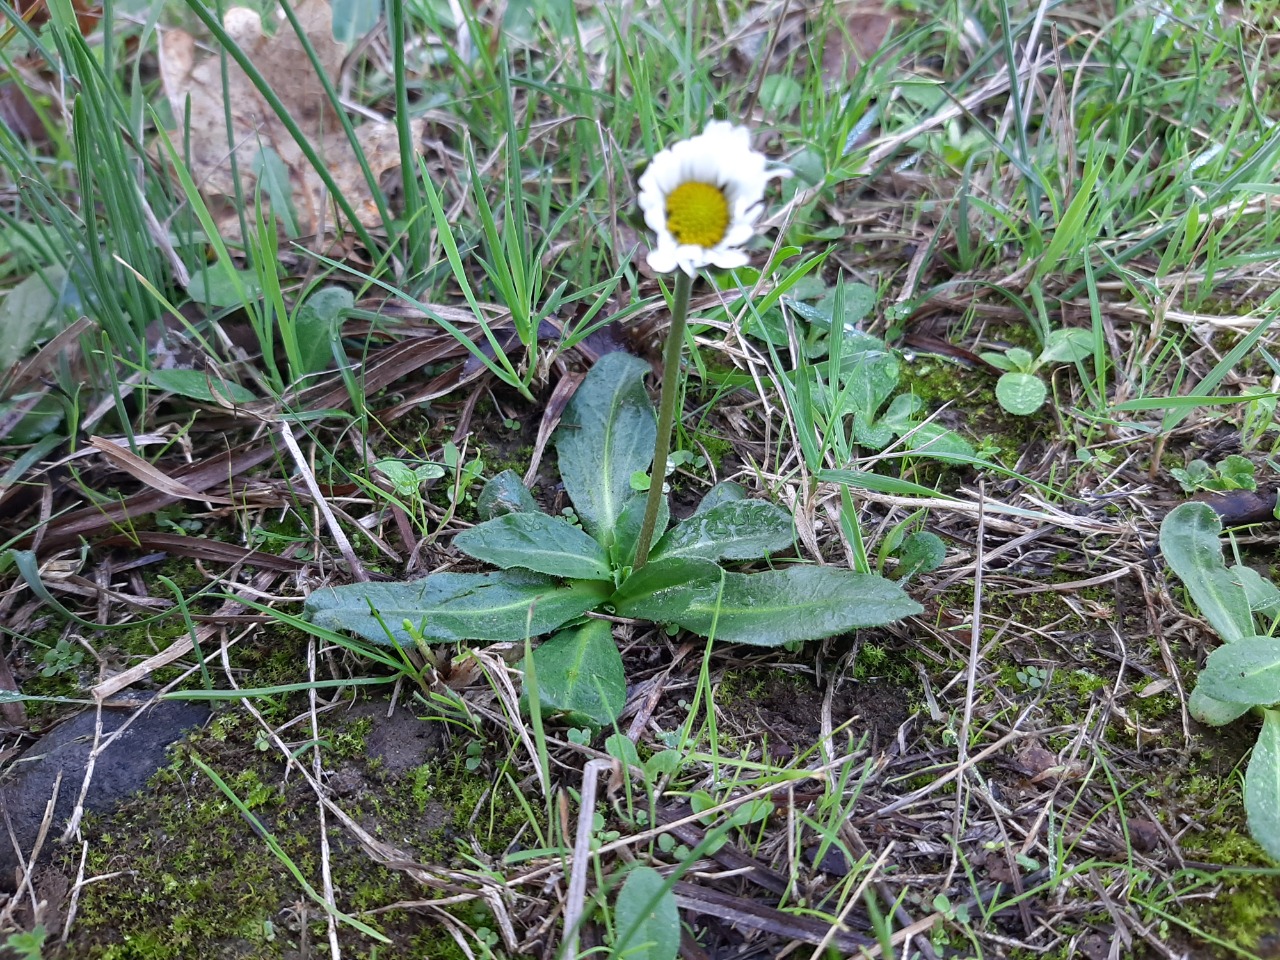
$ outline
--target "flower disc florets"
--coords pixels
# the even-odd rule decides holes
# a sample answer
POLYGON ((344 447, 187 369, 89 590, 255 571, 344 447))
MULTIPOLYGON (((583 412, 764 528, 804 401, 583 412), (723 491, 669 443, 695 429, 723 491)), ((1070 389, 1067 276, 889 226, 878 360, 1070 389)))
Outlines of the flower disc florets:
POLYGON ((729 270, 747 264, 748 256, 741 248, 751 237, 762 207, 765 185, 771 177, 788 175, 786 170, 766 170, 767 157, 751 148, 750 131, 723 121, 712 121, 702 134, 679 142, 657 154, 639 181, 639 203, 648 226, 657 233, 657 241, 647 256, 653 270, 664 273, 680 268, 690 275, 706 265, 729 270))

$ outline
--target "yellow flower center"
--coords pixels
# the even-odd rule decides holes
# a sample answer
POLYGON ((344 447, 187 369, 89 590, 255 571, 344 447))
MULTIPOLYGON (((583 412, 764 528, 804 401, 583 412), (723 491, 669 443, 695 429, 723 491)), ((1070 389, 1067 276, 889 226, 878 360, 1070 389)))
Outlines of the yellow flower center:
POLYGON ((721 242, 727 231, 730 218, 728 201, 724 193, 715 185, 694 181, 689 181, 681 184, 668 194, 666 202, 667 227, 679 244, 712 248, 721 242))

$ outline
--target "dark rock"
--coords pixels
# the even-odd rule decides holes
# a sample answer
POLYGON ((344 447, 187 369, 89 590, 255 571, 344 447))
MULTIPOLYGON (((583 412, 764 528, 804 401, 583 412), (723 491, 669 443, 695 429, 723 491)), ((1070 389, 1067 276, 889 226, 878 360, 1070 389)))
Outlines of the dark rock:
MULTIPOLYGON (((88 759, 93 746, 97 714, 92 709, 69 719, 41 738, 13 763, 0 789, 0 885, 0 890, 13 891, 19 878, 20 860, 4 821, 8 821, 24 858, 29 855, 36 839, 58 776, 62 776, 53 818, 39 858, 45 860, 57 843, 79 796, 88 759)), ((98 756, 85 801, 85 810, 104 813, 144 787, 152 775, 166 764, 166 749, 189 729, 204 723, 211 712, 206 704, 162 700, 149 705, 98 756)), ((104 708, 101 715, 104 739, 124 725, 137 710, 104 708)))

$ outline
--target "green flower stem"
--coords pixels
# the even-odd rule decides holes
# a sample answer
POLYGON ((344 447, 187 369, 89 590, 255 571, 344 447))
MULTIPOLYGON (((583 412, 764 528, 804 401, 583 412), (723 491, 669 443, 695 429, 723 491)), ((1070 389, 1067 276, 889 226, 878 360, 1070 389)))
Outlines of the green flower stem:
POLYGON ((664 354, 663 375, 653 465, 645 512, 636 550, 633 570, 639 570, 647 562, 662 496, 678 394, 678 377, 693 277, 680 270, 676 276, 672 305, 672 319, 664 354))

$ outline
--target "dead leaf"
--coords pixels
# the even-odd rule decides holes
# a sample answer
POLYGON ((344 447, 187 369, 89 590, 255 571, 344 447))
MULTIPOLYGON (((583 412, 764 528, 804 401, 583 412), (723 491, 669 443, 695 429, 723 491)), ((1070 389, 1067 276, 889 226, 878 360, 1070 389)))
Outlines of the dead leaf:
MULTIPOLYGON (((271 169, 285 174, 297 236, 316 236, 335 229, 341 218, 324 184, 282 122, 241 68, 230 58, 225 92, 218 56, 199 57, 195 37, 177 28, 163 31, 158 58, 163 86, 175 118, 183 119, 190 110, 190 171, 225 237, 240 237, 225 108, 230 105, 231 131, 241 194, 252 202, 261 174, 264 205, 269 191, 271 169)), ((374 196, 337 115, 294 30, 282 15, 273 35, 265 35, 259 14, 236 6, 225 13, 222 24, 264 78, 321 159, 362 225, 376 228, 382 221, 374 196)), ((333 39, 329 0, 300 0, 293 9, 329 80, 336 85, 346 49, 333 39)), ((399 138, 393 122, 365 122, 354 129, 375 181, 400 165, 399 138)), ((416 151, 424 129, 422 119, 411 122, 416 151)), ((288 228, 287 210, 274 211, 282 229, 288 228)), ((180 151, 181 132, 172 136, 180 151)))
POLYGON ((32 105, 26 90, 16 82, 7 82, 0 85, 0 123, 9 129, 14 135, 27 143, 44 146, 49 142, 48 132, 45 128, 38 113, 32 105))
MULTIPOLYGON (((72 8, 76 16, 78 26, 82 34, 87 36, 95 30, 102 17, 102 9, 101 4, 90 3, 85 0, 72 0, 72 8)), ((49 19, 48 9, 46 0, 17 0, 16 5, 17 12, 32 26, 39 26, 49 19)))
POLYGON ((822 53, 823 77, 833 84, 841 84, 878 53, 887 38, 896 18, 879 0, 859 0, 855 3, 840 5, 835 10, 844 22, 845 31, 834 26, 827 32, 822 53))

